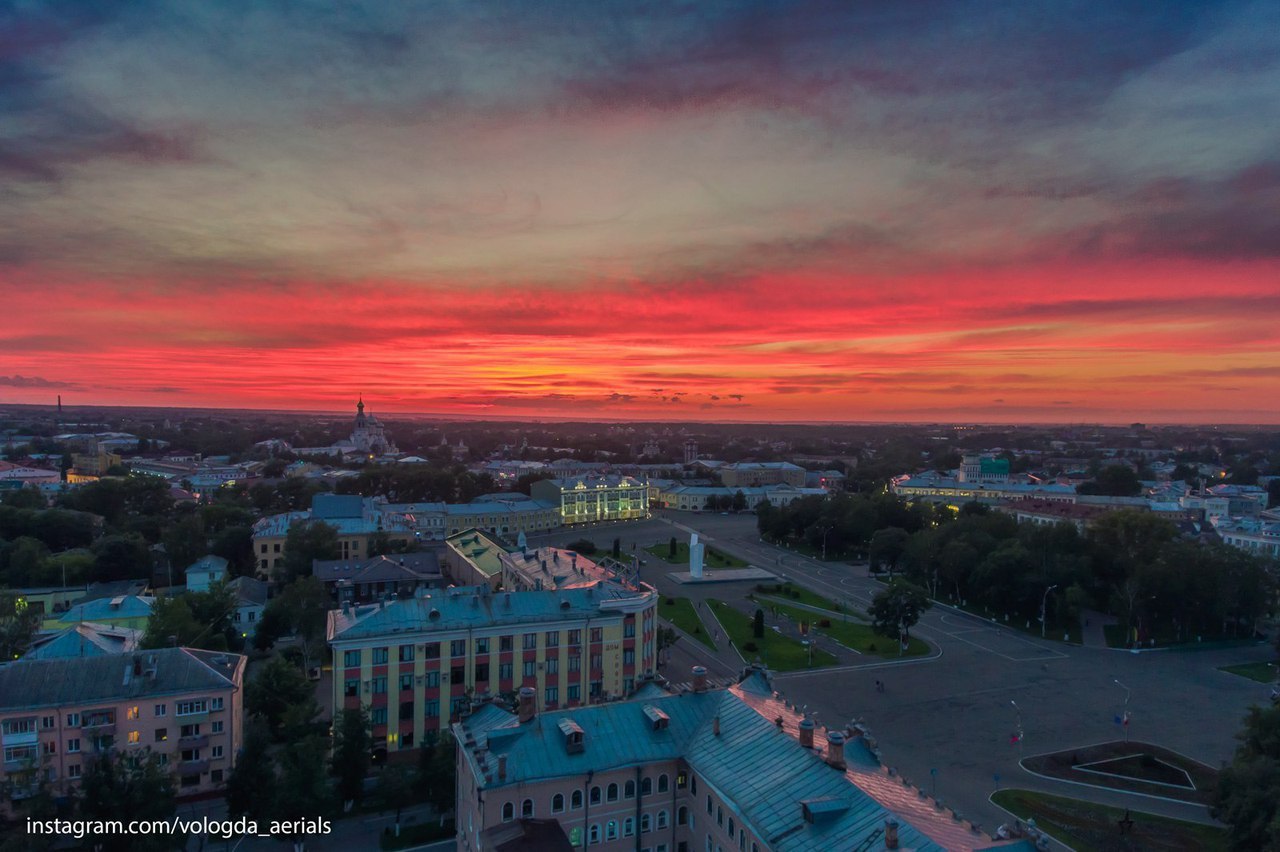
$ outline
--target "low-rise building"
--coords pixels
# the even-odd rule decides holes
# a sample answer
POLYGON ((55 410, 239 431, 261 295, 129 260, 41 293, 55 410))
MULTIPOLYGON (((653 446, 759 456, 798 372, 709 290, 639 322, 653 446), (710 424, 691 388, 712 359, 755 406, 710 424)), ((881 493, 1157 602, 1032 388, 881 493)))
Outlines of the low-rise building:
POLYGON ((660 480, 649 483, 651 505, 666 509, 685 511, 705 511, 711 499, 722 503, 725 499, 733 500, 739 492, 743 495, 745 509, 753 511, 766 500, 775 506, 785 506, 798 499, 805 497, 825 497, 830 492, 825 488, 804 488, 783 484, 755 487, 733 488, 711 485, 690 485, 668 480, 660 480))
POLYGON ((535 836, 541 849, 591 848, 619 852, 630 849, 808 852, 861 849, 976 850, 1012 845, 991 839, 882 767, 864 727, 821 731, 773 692, 763 675, 755 672, 731 689, 667 694, 650 684, 630 700, 597 706, 540 713, 533 695, 523 689, 517 714, 487 704, 453 726, 457 750, 456 838, 459 852, 523 850, 535 836))
POLYGON ((77 785, 89 762, 103 755, 155 755, 173 772, 178 795, 208 794, 223 787, 242 740, 244 656, 182 648, 169 648, 123 654, 21 661, 0 668, 0 744, 3 748, 0 784, 8 784, 14 799, 31 793, 39 779, 48 782, 59 795, 67 795, 77 785))
POLYGON ((799 488, 804 486, 807 472, 804 468, 789 462, 740 462, 724 464, 718 467, 717 472, 725 486, 731 488, 740 488, 784 484, 799 488))
POLYGON ((336 604, 359 604, 377 601, 389 597, 411 597, 420 590, 438 588, 444 585, 438 553, 434 550, 349 560, 317 560, 313 562, 313 575, 324 584, 336 604))
POLYGON ((656 593, 651 587, 599 582, 589 586, 556 591, 492 592, 487 585, 433 591, 425 596, 362 606, 347 606, 329 613, 327 636, 334 658, 332 706, 335 717, 344 709, 363 707, 370 713, 375 747, 393 751, 414 748, 433 739, 466 712, 477 697, 511 695, 523 686, 536 690, 537 703, 544 708, 572 707, 616 698, 632 692, 639 680, 656 672, 656 593))
POLYGON ((250 639, 255 635, 257 627, 270 595, 270 587, 268 583, 253 577, 242 576, 232 579, 228 584, 228 588, 235 597, 236 605, 232 620, 236 630, 240 631, 243 638, 250 639))
POLYGON ((57 618, 57 623, 62 626, 68 626, 81 622, 94 622, 113 626, 130 628, 144 631, 151 616, 155 598, 150 596, 130 595, 120 595, 110 598, 99 598, 76 604, 65 611, 57 618))
POLYGON ((202 592, 207 591, 216 583, 226 581, 229 563, 227 559, 211 554, 204 556, 186 568, 185 572, 187 592, 202 592))
POLYGON ((37 634, 33 639, 30 647, 22 660, 68 658, 123 654, 136 650, 143 634, 141 630, 91 622, 82 622, 51 632, 37 634))
POLYGON ((636 479, 627 476, 609 475, 567 478, 534 482, 531 487, 531 494, 534 499, 559 508, 563 525, 568 525, 617 520, 643 519, 649 515, 648 488, 636 479))
POLYGON ((402 513, 388 509, 385 503, 374 499, 351 495, 318 494, 313 497, 311 510, 284 513, 264 518, 255 523, 253 532, 254 550, 260 574, 266 574, 283 567, 284 547, 289 529, 294 524, 321 520, 337 529, 342 559, 357 559, 368 555, 371 542, 375 536, 385 537, 388 543, 412 544, 418 541, 412 522, 402 513))
POLYGON ((1224 543, 1263 557, 1280 558, 1280 522, 1254 517, 1229 518, 1225 517, 1215 517, 1211 522, 1224 543))
POLYGON ((407 520, 421 541, 438 541, 472 528, 481 529, 496 535, 514 537, 522 532, 526 534, 544 533, 562 527, 560 504, 535 500, 518 493, 501 493, 480 496, 468 504, 431 503, 407 503, 387 504, 382 510, 387 513, 399 514, 407 520))
POLYGON ((22 465, 11 462, 0 460, 0 482, 15 483, 36 487, 43 484, 50 484, 59 483, 62 478, 60 471, 22 465))
POLYGON ((910 501, 921 501, 952 504, 958 506, 968 502, 994 504, 1004 501, 1034 500, 1073 503, 1077 502, 1076 488, 1072 485, 1009 482, 1004 484, 994 484, 962 482, 955 478, 933 474, 923 474, 916 476, 900 476, 891 481, 890 488, 891 492, 910 501))
POLYGON ((500 557, 508 551, 506 547, 483 532, 475 529, 466 529, 446 539, 444 554, 446 572, 456 585, 472 586, 487 585, 492 591, 501 587, 503 563, 500 557))

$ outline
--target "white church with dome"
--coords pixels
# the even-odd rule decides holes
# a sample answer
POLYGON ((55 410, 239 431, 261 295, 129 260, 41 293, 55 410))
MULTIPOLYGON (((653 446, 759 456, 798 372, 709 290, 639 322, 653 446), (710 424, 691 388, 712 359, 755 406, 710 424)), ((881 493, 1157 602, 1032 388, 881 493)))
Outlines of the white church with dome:
POLYGON ((397 455, 399 451, 378 420, 374 415, 365 413, 365 406, 361 397, 358 402, 353 431, 350 438, 335 443, 333 447, 344 452, 359 452, 374 456, 397 455))

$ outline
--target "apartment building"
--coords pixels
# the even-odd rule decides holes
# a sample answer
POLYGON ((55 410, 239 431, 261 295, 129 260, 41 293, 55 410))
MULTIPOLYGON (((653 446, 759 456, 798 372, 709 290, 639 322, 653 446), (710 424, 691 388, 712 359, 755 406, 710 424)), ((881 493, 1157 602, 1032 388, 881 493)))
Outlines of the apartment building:
POLYGON ((522 690, 517 714, 488 704, 453 726, 457 747, 457 848, 462 852, 584 848, 605 850, 784 852, 863 849, 976 850, 1011 846, 1011 842, 994 840, 881 767, 873 741, 861 726, 819 733, 816 724, 774 694, 762 672, 754 671, 729 690, 706 690, 705 671, 695 667, 693 690, 673 695, 648 684, 629 700, 596 706, 540 713, 532 690, 522 690))
POLYGON ((539 706, 553 709, 595 703, 629 694, 641 679, 656 672, 656 592, 649 586, 599 582, 588 586, 557 591, 492 592, 488 585, 437 590, 420 597, 330 611, 326 633, 334 658, 332 705, 335 716, 344 709, 364 706, 370 714, 375 745, 394 752, 432 741, 465 713, 479 696, 513 694, 522 687, 534 688, 539 706))
POLYGON ((320 521, 337 528, 341 559, 360 559, 368 556, 371 541, 375 536, 384 535, 388 541, 409 544, 418 540, 413 524, 403 514, 388 509, 386 504, 373 499, 350 495, 318 494, 313 497, 311 510, 284 513, 264 518, 255 523, 253 531, 253 545, 259 573, 265 575, 283 567, 284 547, 290 527, 297 523, 320 521))
POLYGON ((604 476, 589 476, 538 481, 531 484, 531 494, 534 499, 559 508, 563 524, 568 525, 617 520, 644 519, 649 513, 648 486, 629 476, 608 475, 604 476))
POLYGON ((59 795, 66 795, 79 781, 92 761, 103 756, 154 754, 174 773, 176 790, 181 797, 219 790, 228 776, 242 738, 245 656, 176 647, 120 654, 20 661, 0 668, 0 744, 3 748, 0 786, 8 786, 14 799, 31 794, 40 780, 47 781, 59 795))

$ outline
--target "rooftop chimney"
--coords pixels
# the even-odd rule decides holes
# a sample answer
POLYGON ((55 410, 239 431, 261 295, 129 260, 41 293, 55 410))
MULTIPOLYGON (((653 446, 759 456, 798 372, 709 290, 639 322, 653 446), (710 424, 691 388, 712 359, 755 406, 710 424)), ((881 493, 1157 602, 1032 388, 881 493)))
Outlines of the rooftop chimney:
POLYGON ((885 850, 896 850, 899 848, 898 831, 899 825, 896 819, 891 817, 885 820, 885 828, 884 832, 885 846, 885 850))
POLYGON ((830 766, 842 770, 846 769, 846 763, 844 755, 844 750, 845 738, 842 732, 835 731, 830 731, 827 736, 828 742, 826 761, 830 766))
POLYGON ((800 745, 805 748, 813 749, 814 739, 815 723, 807 716, 802 719, 798 725, 800 745))
POLYGON ((707 688, 707 669, 703 666, 698 665, 692 668, 693 681, 692 681, 694 692, 704 692, 707 688))
POLYGON ((521 724, 529 722, 533 720, 536 714, 536 690, 531 687, 521 687, 519 691, 518 719, 521 724))
POLYGON ((718 737, 720 734, 720 718, 718 714, 713 718, 713 735, 718 737))

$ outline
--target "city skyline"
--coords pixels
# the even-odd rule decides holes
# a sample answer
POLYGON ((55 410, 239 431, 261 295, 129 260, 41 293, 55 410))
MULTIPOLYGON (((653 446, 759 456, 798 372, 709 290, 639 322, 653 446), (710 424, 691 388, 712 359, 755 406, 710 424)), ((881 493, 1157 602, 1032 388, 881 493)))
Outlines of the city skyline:
POLYGON ((0 330, 0 403, 198 407, 346 411, 360 393, 378 416, 429 412, 457 417, 699 421, 1280 422, 1280 135, 1265 117, 1280 87, 1277 8, 1269 3, 1042 5, 1032 17, 1023 4, 700 4, 661 10, 624 4, 300 5, 277 8, 132 3, 98 9, 34 4, 0 10, 0 112, 7 116, 0 134, 0 277, 9 320, 0 330))

